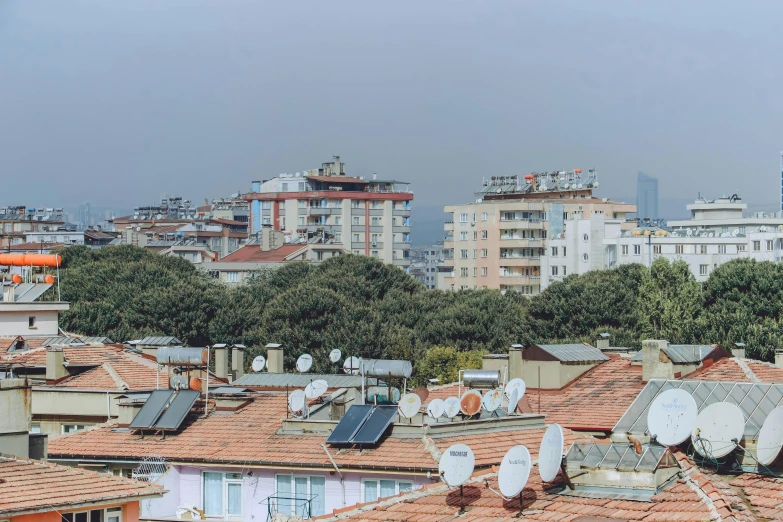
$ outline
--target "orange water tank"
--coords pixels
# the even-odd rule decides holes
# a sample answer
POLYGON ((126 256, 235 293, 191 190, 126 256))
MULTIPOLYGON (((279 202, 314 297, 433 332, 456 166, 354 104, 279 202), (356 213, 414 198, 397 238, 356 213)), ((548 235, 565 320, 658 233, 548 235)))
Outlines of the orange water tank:
POLYGON ((578 169, 574 169, 574 172, 578 174, 582 173, 582 169, 580 168, 576 168, 578 169))
POLYGON ((17 284, 21 284, 23 281, 22 276, 18 274, 13 274, 12 278, 12 282, 17 284))
POLYGON ((535 178, 534 177, 532 174, 527 174, 523 177, 526 179, 527 179, 531 180, 535 178))
POLYGON ((189 382, 189 386, 190 390, 192 390, 196 391, 201 390, 202 384, 201 379, 197 377, 191 377, 190 381, 189 382))
POLYGON ((51 267, 57 267, 61 265, 62 259, 58 254, 30 254, 8 253, 2 253, 0 256, 0 265, 13 266, 28 266, 51 267))
POLYGON ((49 274, 47 274, 44 279, 44 282, 47 284, 53 284, 55 283, 55 279, 53 275, 49 274))

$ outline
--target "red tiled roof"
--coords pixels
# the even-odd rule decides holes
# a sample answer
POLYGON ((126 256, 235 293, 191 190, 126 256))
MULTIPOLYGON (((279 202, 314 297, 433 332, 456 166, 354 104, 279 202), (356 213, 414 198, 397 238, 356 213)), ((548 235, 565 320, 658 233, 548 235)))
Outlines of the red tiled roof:
POLYGON ((304 248, 308 245, 302 244, 286 244, 274 250, 266 251, 262 251, 259 245, 247 245, 220 259, 220 262, 281 262, 285 261, 287 257, 299 250, 304 248))
POLYGON ((747 359, 725 358, 718 361, 709 367, 700 369, 687 376, 688 379, 743 382, 750 382, 756 379, 758 382, 775 383, 783 383, 783 368, 777 367, 770 363, 747 359), (744 364, 751 373, 750 377, 739 364, 744 364))
POLYGON ((136 354, 125 352, 107 358, 101 365, 79 374, 68 378, 54 385, 56 387, 81 389, 120 390, 145 390, 154 389, 161 386, 167 386, 168 376, 166 370, 159 370, 156 363, 136 354))
POLYGON ((429 389, 429 394, 423 404, 428 404, 433 400, 437 398, 444 400, 452 396, 458 397, 459 387, 458 383, 454 383, 445 385, 436 387, 429 389))
MULTIPOLYGON (((49 442, 49 457, 116 458, 137 458, 142 455, 155 454, 174 461, 243 462, 265 465, 301 465, 331 467, 329 459, 321 446, 327 440, 325 435, 277 434, 286 415, 287 402, 285 393, 259 392, 251 404, 231 415, 213 414, 186 422, 183 429, 162 439, 155 437, 141 437, 126 431, 116 431, 110 423, 95 429, 77 433, 49 442)), ((339 467, 359 468, 366 467, 429 471, 438 469, 434 455, 457 443, 469 444, 476 452, 477 466, 498 465, 506 451, 515 444, 527 443, 535 455, 545 428, 510 428, 481 433, 433 438, 405 438, 387 437, 375 447, 359 449, 353 448, 330 448, 330 453, 339 467), (493 441, 491 449, 486 441, 493 441)), ((567 445, 577 439, 573 433, 565 430, 567 445)))
MULTIPOLYGON (((64 359, 66 365, 75 366, 98 366, 113 356, 117 357, 124 353, 125 349, 122 345, 90 346, 92 345, 78 346, 63 345, 64 359)), ((36 347, 27 351, 17 352, 7 352, 0 357, 0 367, 6 366, 25 367, 46 367, 46 347, 36 347)))
POLYGON ((574 522, 590 520, 612 522, 634 520, 655 522, 724 520, 729 521, 750 521, 754 519, 742 502, 734 506, 735 496, 726 494, 728 487, 710 480, 696 468, 684 472, 682 477, 652 497, 652 502, 629 501, 613 498, 585 498, 559 495, 553 491, 553 486, 564 487, 559 476, 554 483, 543 484, 537 472, 533 472, 522 494, 522 506, 518 497, 507 501, 492 491, 498 491, 497 474, 477 474, 463 486, 464 500, 460 499, 460 488, 451 489, 440 483, 373 503, 340 510, 333 515, 317 518, 322 520, 436 522, 457 520, 465 522, 492 522, 522 520, 532 520, 574 522))
POLYGON ((85 503, 111 503, 135 501, 141 498, 160 497, 164 492, 163 487, 139 481, 72 467, 61 466, 33 460, 24 460, 7 456, 0 456, 0 517, 5 517, 28 513, 50 512, 85 503))
POLYGON ((358 177, 342 176, 307 176, 306 179, 324 182, 349 183, 369 184, 368 180, 359 179, 358 177))
POLYGON ((12 251, 38 251, 42 250, 47 251, 57 249, 63 247, 63 243, 49 243, 31 242, 29 243, 14 244, 7 248, 12 251))
POLYGON ((783 479, 753 474, 743 474, 730 481, 730 485, 741 490, 755 514, 763 519, 774 520, 783 520, 783 479))
POLYGON ((18 340, 24 340, 29 349, 41 347, 46 339, 46 337, 31 337, 27 338, 20 336, 13 337, 0 337, 0 360, 6 354, 13 344, 18 340))
POLYGON ((249 226, 249 223, 240 221, 233 220, 222 218, 210 218, 208 221, 211 223, 215 223, 229 225, 241 225, 246 227, 249 226))

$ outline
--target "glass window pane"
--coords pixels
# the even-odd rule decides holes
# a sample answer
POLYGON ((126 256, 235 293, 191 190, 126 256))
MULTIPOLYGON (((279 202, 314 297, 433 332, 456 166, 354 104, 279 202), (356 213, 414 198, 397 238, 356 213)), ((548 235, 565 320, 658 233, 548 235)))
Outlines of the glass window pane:
POLYGON ((87 522, 88 514, 87 512, 83 512, 81 513, 76 513, 74 518, 75 522, 87 522))
POLYGON ((364 502, 372 502, 378 499, 377 487, 378 487, 377 481, 368 480, 364 482, 364 502))
POLYGON ((399 492, 401 493, 413 491, 412 490, 413 485, 412 482, 401 482, 403 481, 399 482, 399 492))
POLYGON ((90 513, 90 522, 103 522, 103 518, 104 512, 103 510, 92 510, 90 513))
POLYGON ((310 477, 311 496, 312 502, 311 501, 312 516, 325 515, 325 477, 319 476, 310 477))
POLYGON ((242 515, 242 483, 227 483, 227 515, 242 515))
POLYGON ((61 514, 61 521, 64 522, 73 522, 74 518, 74 514, 72 513, 65 513, 61 514))
POLYGON ((121 520, 119 516, 109 516, 107 522, 121 522, 121 520))
POLYGON ((395 487, 396 485, 394 480, 380 480, 380 497, 383 498, 395 495, 396 494, 395 487))
POLYGON ((308 504, 307 500, 309 499, 308 492, 308 477, 294 477, 295 485, 295 506, 296 514, 301 517, 306 518, 308 517, 308 504))
POLYGON ((292 503, 290 499, 293 496, 291 480, 291 475, 277 475, 277 511, 282 514, 291 515, 292 513, 291 507, 292 503))
POLYGON ((203 473, 204 481, 203 504, 205 513, 211 515, 223 515, 222 473, 214 472, 207 472, 203 473))

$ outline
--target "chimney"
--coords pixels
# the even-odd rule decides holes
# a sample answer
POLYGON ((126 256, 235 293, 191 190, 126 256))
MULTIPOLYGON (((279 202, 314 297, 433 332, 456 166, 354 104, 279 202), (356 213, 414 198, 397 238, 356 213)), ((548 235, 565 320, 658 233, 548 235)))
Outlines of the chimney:
POLYGON ((643 359, 642 366, 643 374, 642 378, 643 382, 647 382, 651 379, 655 378, 666 379, 674 379, 674 371, 673 364, 666 355, 664 351, 668 346, 668 342, 664 340, 643 340, 642 345, 643 359))
POLYGON ((47 384, 53 384, 68 376, 68 373, 64 365, 64 353, 62 347, 52 346, 47 348, 46 357, 46 378, 47 384))
POLYGON ((281 344, 271 343, 266 346, 267 350, 267 367, 268 373, 284 373, 284 351, 281 344))
POLYGON ((216 377, 224 379, 228 379, 228 352, 226 344, 216 344, 214 347, 215 373, 216 377))
POLYGON ((232 366, 233 380, 238 379, 244 375, 244 354, 245 346, 240 344, 232 346, 232 366))
POLYGON ((520 344, 514 344, 509 348, 508 373, 508 379, 509 381, 515 378, 523 378, 523 353, 524 347, 520 344))
POLYGON ((605 350, 610 348, 610 333, 604 332, 598 335, 596 342, 596 347, 600 350, 605 350))
POLYGON ((120 397, 118 403, 118 427, 123 428, 127 428, 146 402, 146 399, 140 399, 131 395, 131 396, 120 397))
POLYGON ((775 353, 775 366, 783 368, 783 350, 776 350, 775 353))
MULTIPOLYGON (((736 358, 745 358, 746 356, 745 343, 741 343, 737 342, 739 343, 734 343, 734 347, 731 349, 732 355, 736 358)), ((777 360, 777 353, 776 358, 777 360)))
POLYGON ((29 432, 32 418, 31 407, 31 387, 25 379, 2 379, 0 383, 0 452, 25 458, 29 456, 29 432))

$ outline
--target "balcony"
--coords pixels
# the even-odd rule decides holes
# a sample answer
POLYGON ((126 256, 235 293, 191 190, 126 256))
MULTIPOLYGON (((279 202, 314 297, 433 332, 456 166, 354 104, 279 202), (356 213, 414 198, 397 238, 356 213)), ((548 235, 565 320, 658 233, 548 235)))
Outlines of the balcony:
POLYGON ((519 267, 534 266, 540 266, 541 260, 541 256, 505 256, 501 255, 501 258, 505 266, 519 267))
POLYGON ((524 219, 500 219, 500 229, 540 229, 544 228, 544 222, 539 219, 530 218, 524 219))
POLYGON ((505 274, 501 273, 500 278, 500 282, 502 286, 521 285, 540 285, 540 275, 525 275, 517 273, 507 273, 505 274))
POLYGON ((527 238, 517 235, 501 235, 500 238, 501 241, 506 241, 513 242, 513 246, 522 247, 526 247, 539 248, 544 246, 544 240, 540 238, 527 238))
POLYGON ((342 208, 328 207, 309 207, 307 210, 307 215, 312 215, 314 216, 319 215, 323 215, 342 214, 342 208))

